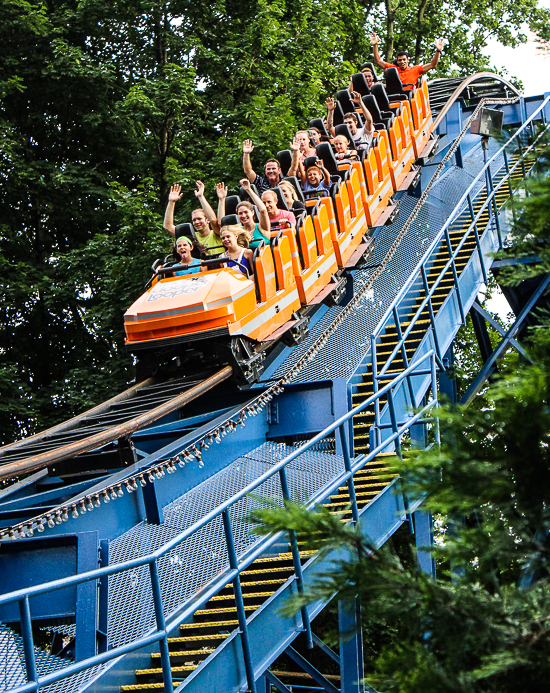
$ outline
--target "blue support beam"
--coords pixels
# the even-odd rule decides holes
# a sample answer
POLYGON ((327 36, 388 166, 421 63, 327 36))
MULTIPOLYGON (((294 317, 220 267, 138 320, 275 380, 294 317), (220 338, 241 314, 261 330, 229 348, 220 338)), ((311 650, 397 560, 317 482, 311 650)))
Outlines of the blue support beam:
POLYGON ((364 675, 363 649, 361 615, 361 607, 358 599, 338 601, 338 614, 340 649, 341 693, 364 693, 364 687, 363 683, 364 675))
POLYGON ((418 509, 415 513, 415 535, 417 551, 417 558, 418 564, 422 571, 429 575, 434 579, 436 578, 436 569, 435 560, 431 552, 427 550, 423 550, 424 547, 433 547, 433 518, 431 513, 418 509))

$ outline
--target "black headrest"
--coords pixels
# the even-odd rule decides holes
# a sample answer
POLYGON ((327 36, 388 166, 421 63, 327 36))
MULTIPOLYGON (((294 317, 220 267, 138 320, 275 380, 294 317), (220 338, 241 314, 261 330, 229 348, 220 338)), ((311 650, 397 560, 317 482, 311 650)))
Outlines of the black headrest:
POLYGON ((338 165, 333 152, 331 145, 328 143, 320 143, 316 148, 318 158, 322 159, 325 167, 328 170, 329 174, 338 174, 339 172, 338 165))
POLYGON ((368 68, 370 69, 373 75, 373 81, 378 83, 378 79, 375 71, 375 67, 373 63, 371 62, 364 62, 361 66, 361 70, 368 68))
POLYGON ((341 104, 337 101, 335 103, 335 108, 333 112, 333 121, 334 125, 342 124, 344 119, 344 112, 343 112, 341 104))
MULTIPOLYGON (((317 160, 319 156, 309 156, 311 157, 306 157, 303 162, 304 169, 307 171, 307 169, 311 166, 316 165, 317 160)), ((316 147, 316 151, 318 151, 318 147, 322 144, 326 144, 327 143, 322 143, 316 147)))
POLYGON ((241 201, 240 197, 236 195, 226 196, 225 203, 225 211, 227 215, 232 214, 236 214, 237 206, 241 201))
POLYGON ((279 187, 272 188, 272 189, 274 193, 275 192, 277 196, 277 207, 282 210, 290 211, 285 198, 282 191, 279 187))
POLYGON ((288 176, 284 179, 286 180, 292 184, 296 191, 296 193, 299 199, 303 201, 303 196, 300 184, 296 176, 288 176))
MULTIPOLYGON (((406 93, 404 92, 403 83, 401 79, 398 71, 396 67, 391 67, 386 69, 384 74, 386 82, 386 93, 393 95, 403 95, 408 98, 406 93)), ((415 87, 417 85, 414 84, 411 86, 415 87)))
POLYGON ((366 95, 370 93, 365 77, 362 73, 354 73, 351 78, 353 90, 357 92, 362 96, 366 95))
POLYGON ((297 216, 303 211, 307 208, 304 202, 300 200, 294 200, 293 203, 291 211, 297 216))
POLYGON ((282 150, 277 153, 277 158, 280 164, 283 177, 286 176, 289 169, 291 165, 292 159, 292 150, 282 150))
POLYGON ((387 93, 383 85, 379 83, 373 85, 371 92, 375 98, 379 108, 382 111, 391 111, 389 101, 387 97, 387 93))
POLYGON ((196 240, 196 233, 194 227, 189 223, 183 223, 175 226, 175 238, 176 240, 180 237, 184 236, 193 240, 196 240))
POLYGON ((221 226, 235 225, 239 225, 240 224, 238 216, 235 214, 229 214, 222 217, 221 222, 221 226))
POLYGON ((341 135, 345 136, 348 140, 349 144, 349 148, 356 149, 356 146, 351 132, 348 125, 345 122, 344 124, 335 126, 335 132, 336 136, 341 135))
POLYGON ((381 122, 382 118, 381 112, 377 101, 373 94, 362 97, 362 100, 366 107, 370 112, 374 122, 381 122))
MULTIPOLYGON (((239 192, 239 196, 241 201, 247 201, 252 202, 252 200, 245 189, 241 187, 240 186, 239 192)), ((259 196, 258 190, 254 184, 250 184, 252 185, 250 186, 254 193, 255 193, 259 196)))
POLYGON ((337 100, 340 104, 343 110, 344 114, 350 112, 354 112, 356 107, 353 101, 352 101, 350 93, 348 89, 337 91, 337 100))
POLYGON ((314 127, 320 131, 322 136, 329 138, 329 134, 325 126, 324 121, 320 118, 316 118, 309 121, 309 127, 312 128, 314 127))

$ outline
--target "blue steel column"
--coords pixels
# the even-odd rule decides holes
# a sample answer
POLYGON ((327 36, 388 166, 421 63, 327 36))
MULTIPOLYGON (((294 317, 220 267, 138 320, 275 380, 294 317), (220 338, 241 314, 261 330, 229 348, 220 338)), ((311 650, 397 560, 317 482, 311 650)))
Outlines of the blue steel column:
MULTIPOLYGON (((338 429, 342 448, 346 472, 351 473, 351 461, 345 427, 343 423, 338 429)), ((351 511, 354 524, 358 523, 358 511, 355 490, 353 476, 351 474, 347 482, 348 490, 350 497, 351 511)))
MULTIPOLYGON (((28 682, 36 682, 38 677, 36 666, 30 609, 28 596, 25 596, 19 603, 20 619, 24 650, 27 679, 28 682)), ((38 691, 37 684, 34 690, 38 691)))
POLYGON ((435 579, 436 575, 436 570, 435 561, 431 552, 422 549, 419 547, 429 547, 433 546, 433 518, 431 513, 418 510, 415 513, 415 536, 417 551, 417 559, 420 569, 435 579))
POLYGON ((364 687, 363 683, 364 674, 363 647, 360 604, 358 599, 338 601, 339 642, 341 686, 341 693, 364 693, 364 687))
MULTIPOLYGON (((304 587, 302 569, 297 541, 295 531, 289 530, 289 537, 294 568, 297 580, 297 588, 299 593, 303 595, 304 587)), ((301 607, 302 624, 306 635, 307 647, 313 649, 313 641, 311 628, 307 606, 301 607)), ((286 501, 290 500, 288 485, 285 468, 282 468, 279 473, 283 498, 286 501)))
POLYGON ((163 607, 157 561, 155 559, 149 565, 154 606, 157 629, 164 632, 164 637, 159 642, 159 646, 164 687, 165 693, 173 693, 173 685, 169 651, 163 607))
MULTIPOLYGON (((248 686, 250 693, 257 693, 252 662, 246 615, 239 574, 237 574, 233 581, 233 587, 242 645, 244 663, 248 686)), ((223 523, 228 553, 229 562, 231 570, 238 570, 238 564, 230 518, 227 508, 222 514, 223 523)))

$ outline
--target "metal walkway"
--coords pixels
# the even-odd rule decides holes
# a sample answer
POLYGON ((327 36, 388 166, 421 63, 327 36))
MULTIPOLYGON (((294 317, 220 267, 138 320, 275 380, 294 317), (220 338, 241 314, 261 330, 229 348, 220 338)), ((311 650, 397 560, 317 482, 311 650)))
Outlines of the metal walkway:
MULTIPOLYGON (((390 464, 404 434, 420 428, 437 440, 437 427, 428 414, 437 401, 437 369, 486 276, 493 252, 505 236, 506 214, 502 206, 535 161, 536 151, 528 142, 528 127, 518 132, 521 113, 547 124, 548 98, 517 109, 513 104, 504 113, 512 135, 503 149, 492 143, 487 165, 478 144, 467 136, 425 197, 403 196, 398 221, 380 230, 369 266, 353 273, 353 293, 342 306, 319 311, 308 340, 294 349, 280 349, 261 385, 248 393, 246 402, 234 402, 210 416, 202 416, 177 439, 168 434, 176 422, 157 425, 167 436, 164 445, 141 456, 139 462, 86 486, 74 497, 57 499, 18 525, 17 532, 26 539, 2 545, 5 570, 0 578, 1 641, 12 662, 1 671, 6 690, 22 693, 39 689, 49 693, 103 690, 260 691, 300 684, 328 691, 358 691, 350 665, 361 643, 342 645, 337 658, 342 664, 342 676, 323 676, 291 646, 298 635, 326 650, 315 633, 315 618, 326 605, 317 603, 292 619, 280 616, 280 604, 325 569, 332 557, 305 554, 294 537, 261 538, 251 534, 243 517, 265 497, 320 502, 346 520, 358 521, 379 546, 405 522, 416 532, 418 545, 429 538, 429 523, 416 502, 404 497, 390 464), (66 637, 64 650, 56 658, 33 645, 31 620, 37 617, 66 637), (13 576, 41 555, 44 568, 21 591, 13 576), (300 670, 284 674, 276 662, 284 652, 300 670), (17 624, 21 637, 6 626, 17 624), (422 408, 413 416, 411 404, 422 408), (403 235, 394 253, 396 237, 403 235)), ((441 120, 442 150, 437 165, 455 139, 452 109, 441 120)), ((25 484, 0 500, 7 516, 20 504, 23 513, 25 484)), ((422 187, 430 185, 433 168, 424 167, 422 187)), ((461 125, 470 112, 457 111, 461 125)))

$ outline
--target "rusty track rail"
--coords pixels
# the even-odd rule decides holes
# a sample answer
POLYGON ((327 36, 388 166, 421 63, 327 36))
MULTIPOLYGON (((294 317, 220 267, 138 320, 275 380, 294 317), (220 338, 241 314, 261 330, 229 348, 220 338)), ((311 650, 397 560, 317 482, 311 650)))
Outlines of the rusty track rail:
MULTIPOLYGON (((441 111, 438 114, 434 122, 434 130, 436 130, 452 106, 466 88, 475 83, 485 79, 489 79, 500 82, 508 88, 515 95, 520 96, 518 90, 510 83, 499 75, 489 72, 480 72, 465 78, 458 86, 449 97, 441 111)), ((503 98, 503 102, 507 99, 503 98)), ((430 85, 428 83, 428 90, 430 85)), ((483 98, 481 95, 479 98, 483 98)))
MULTIPOLYGON (((137 431, 151 424, 155 421, 197 398, 231 376, 233 370, 231 366, 226 366, 219 371, 188 390, 152 409, 120 424, 72 443, 20 460, 0 466, 0 481, 24 474, 41 470, 59 462, 93 450, 108 443, 128 437, 137 431)), ((96 413, 97 408, 104 411, 107 404, 113 404, 113 399, 108 402, 90 411, 96 413)), ((128 398, 122 397, 131 391, 127 391, 114 398, 118 402, 128 398)), ((83 420, 85 413, 59 426, 68 424, 78 419, 83 420)), ((37 438, 43 438, 53 430, 49 429, 41 434, 37 434, 37 438)), ((31 439, 25 439, 22 443, 31 439)))

